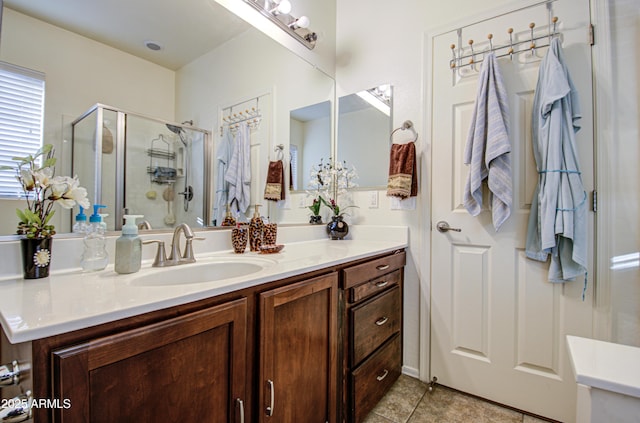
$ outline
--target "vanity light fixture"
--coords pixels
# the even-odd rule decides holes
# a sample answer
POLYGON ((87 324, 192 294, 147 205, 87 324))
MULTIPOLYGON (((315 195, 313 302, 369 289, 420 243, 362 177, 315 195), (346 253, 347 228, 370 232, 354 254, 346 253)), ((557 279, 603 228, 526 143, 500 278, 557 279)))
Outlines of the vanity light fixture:
POLYGON ((294 38, 304 45, 310 50, 314 48, 318 37, 316 33, 308 29, 310 22, 308 17, 304 16, 297 18, 291 15, 292 6, 290 0, 243 0, 247 3, 259 11, 262 15, 266 17, 294 38))
POLYGON ((356 93, 358 96, 377 109, 386 115, 390 117, 391 109, 391 85, 381 85, 381 86, 370 89, 356 93))
POLYGON ((288 24, 288 27, 294 30, 296 29, 303 28, 307 29, 310 23, 309 18, 305 16, 302 16, 300 17, 294 21, 288 24))

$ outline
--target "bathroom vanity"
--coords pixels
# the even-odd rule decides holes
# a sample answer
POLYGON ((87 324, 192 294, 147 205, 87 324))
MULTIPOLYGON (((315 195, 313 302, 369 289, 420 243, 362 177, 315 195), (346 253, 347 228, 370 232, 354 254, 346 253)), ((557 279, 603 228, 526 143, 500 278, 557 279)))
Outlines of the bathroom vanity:
MULTIPOLYGON (((13 395, 30 388, 35 399, 59 399, 45 407, 33 408, 34 422, 195 421, 206 422, 360 422, 400 375, 402 355, 402 286, 406 241, 329 241, 324 239, 287 244, 283 252, 269 256, 245 253, 243 260, 271 261, 261 271, 220 281, 169 285, 163 282, 158 269, 145 269, 131 278, 109 274, 84 276, 84 280, 73 281, 77 275, 54 275, 47 281, 38 281, 56 303, 65 299, 53 298, 64 292, 68 294, 66 314, 55 304, 39 308, 49 310, 51 316, 42 315, 40 327, 32 315, 24 314, 22 326, 13 324, 17 308, 0 309, 4 331, 2 363, 16 359, 31 366, 30 379, 20 386, 13 386, 13 395), (79 301, 85 295, 94 296, 94 302, 82 308, 79 301), (70 293, 74 283, 83 283, 75 288, 90 293, 70 293), (147 271, 158 285, 150 284, 147 271)), ((207 261, 234 259, 233 253, 220 252, 184 267, 185 279, 191 277, 190 265, 207 269, 207 261)), ((18 286, 26 281, 0 281, 0 292, 13 296, 20 290, 26 296, 32 287, 18 286)), ((2 390, 3 399, 10 392, 2 390)))

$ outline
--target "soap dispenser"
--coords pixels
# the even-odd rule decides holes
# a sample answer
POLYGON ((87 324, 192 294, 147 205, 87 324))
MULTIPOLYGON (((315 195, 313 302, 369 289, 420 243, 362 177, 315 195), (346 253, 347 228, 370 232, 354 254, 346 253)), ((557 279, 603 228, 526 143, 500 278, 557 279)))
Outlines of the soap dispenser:
POLYGON ((99 208, 105 208, 106 206, 97 204, 92 207, 94 207, 94 212, 89 219, 89 224, 84 239, 84 250, 81 262, 81 265, 84 271, 96 271, 103 270, 108 265, 108 255, 106 251, 106 243, 103 226, 101 225, 102 220, 98 212, 99 208))
POLYGON ((229 203, 226 206, 226 213, 223 221, 220 226, 235 226, 236 224, 236 219, 232 216, 229 203))
POLYGON ((249 235, 250 251, 259 251, 262 244, 262 239, 264 227, 264 223, 259 213, 258 209, 261 205, 256 204, 254 214, 250 222, 249 229, 249 235))
POLYGON ((79 212, 75 217, 75 222, 72 229, 72 232, 75 233, 85 234, 87 229, 88 224, 87 223, 87 217, 82 206, 79 206, 79 212))
POLYGON ((116 250, 114 270, 120 274, 127 274, 139 271, 141 264, 141 255, 142 243, 138 233, 138 228, 136 224, 136 219, 145 217, 142 215, 124 215, 125 224, 123 225, 122 234, 116 241, 116 250))

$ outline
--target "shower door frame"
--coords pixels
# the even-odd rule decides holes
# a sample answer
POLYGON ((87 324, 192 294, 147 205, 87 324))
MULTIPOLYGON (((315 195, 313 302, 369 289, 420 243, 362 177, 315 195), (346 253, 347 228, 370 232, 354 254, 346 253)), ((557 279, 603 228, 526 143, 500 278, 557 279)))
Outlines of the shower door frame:
MULTIPOLYGON (((128 115, 153 121, 165 125, 172 125, 185 128, 185 125, 99 103, 98 102, 71 123, 72 130, 71 161, 72 174, 75 174, 75 165, 74 161, 75 149, 75 135, 76 125, 93 113, 96 113, 94 148, 96 152, 94 175, 94 185, 89 195, 94 195, 92 204, 102 204, 102 154, 97 154, 102 150, 104 110, 116 113, 116 133, 114 141, 116 158, 115 177, 115 210, 109 210, 114 216, 114 231, 121 230, 124 213, 124 204, 126 177, 125 179, 126 119, 128 115)), ((210 192, 211 168, 211 131, 191 126, 186 126, 187 129, 204 134, 203 149, 204 156, 203 163, 204 168, 203 193, 203 208, 202 213, 205 223, 205 227, 210 226, 211 203, 210 192)))

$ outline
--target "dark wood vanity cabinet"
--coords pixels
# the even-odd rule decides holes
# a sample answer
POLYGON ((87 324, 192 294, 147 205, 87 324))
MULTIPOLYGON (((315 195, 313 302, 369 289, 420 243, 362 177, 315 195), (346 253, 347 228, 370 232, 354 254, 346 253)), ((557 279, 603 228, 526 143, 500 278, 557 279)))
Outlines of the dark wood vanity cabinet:
POLYGON ((243 298, 234 301, 119 333, 94 339, 77 345, 57 349, 52 352, 53 380, 53 397, 68 399, 72 407, 54 409, 54 422, 110 422, 211 422, 219 423, 240 422, 247 406, 246 378, 247 300, 243 298))
POLYGON ((259 422, 298 423, 336 423, 338 392, 338 273, 333 273, 260 293, 260 357, 259 361, 260 369, 259 422))
POLYGON ((402 360, 403 278, 406 253, 400 250, 391 254, 351 266, 342 270, 342 286, 345 298, 343 343, 344 347, 343 370, 343 383, 344 421, 351 423, 360 423, 368 414, 390 388, 401 373, 402 360))
POLYGON ((405 251, 401 251, 359 260, 173 307, 32 341, 34 398, 67 400, 71 407, 34 409, 34 422, 207 422, 316 423, 361 422, 393 383, 400 373, 402 354, 402 292, 405 251))

